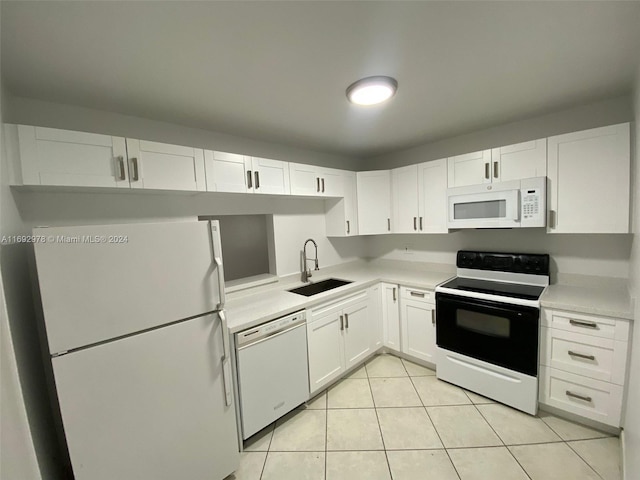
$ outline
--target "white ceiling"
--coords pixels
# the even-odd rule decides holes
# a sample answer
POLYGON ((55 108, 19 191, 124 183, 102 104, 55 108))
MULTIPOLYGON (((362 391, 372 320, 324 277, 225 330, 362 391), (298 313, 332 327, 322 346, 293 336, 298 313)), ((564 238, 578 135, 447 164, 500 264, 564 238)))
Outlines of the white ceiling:
POLYGON ((370 156, 629 92, 640 60, 640 2, 400 2, 238 2, 95 2, 35 2, 2 0, 2 71, 4 84, 12 94, 96 108, 291 145, 361 157, 370 156), (356 107, 346 103, 345 88, 357 79, 369 75, 391 75, 399 81, 399 92, 390 103, 376 107, 356 107))

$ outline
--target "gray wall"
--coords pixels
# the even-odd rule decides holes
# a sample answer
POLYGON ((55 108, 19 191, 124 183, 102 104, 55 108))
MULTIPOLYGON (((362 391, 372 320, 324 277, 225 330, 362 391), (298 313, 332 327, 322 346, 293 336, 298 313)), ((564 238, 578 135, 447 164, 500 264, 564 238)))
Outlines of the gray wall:
POLYGON ((205 130, 188 127, 110 112, 19 97, 7 96, 5 123, 34 125, 107 134, 175 144, 261 157, 266 157, 285 161, 309 164, 356 171, 359 161, 354 158, 292 147, 286 145, 261 141, 205 130))
POLYGON ((630 121, 634 118, 631 96, 622 96, 607 100, 557 112, 493 127, 403 150, 380 156, 362 160, 359 165, 359 170, 372 170, 393 168, 423 162, 500 146, 508 145, 564 133, 630 121))
POLYGON ((630 276, 631 284, 630 293, 635 299, 635 317, 636 321, 633 329, 632 348, 629 377, 628 395, 626 405, 626 417, 624 421, 624 435, 626 446, 625 469, 626 479, 640 478, 640 429, 640 278, 640 67, 636 78, 634 103, 635 115, 634 167, 633 210, 633 219, 634 231, 630 262, 630 276))

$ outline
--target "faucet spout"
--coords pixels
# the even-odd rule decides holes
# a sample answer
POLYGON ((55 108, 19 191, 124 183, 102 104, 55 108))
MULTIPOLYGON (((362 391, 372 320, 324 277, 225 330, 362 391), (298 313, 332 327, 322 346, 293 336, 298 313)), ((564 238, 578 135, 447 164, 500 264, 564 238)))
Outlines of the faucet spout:
POLYGON ((317 243, 313 239, 309 238, 305 242, 303 246, 303 262, 302 281, 307 282, 312 275, 311 270, 307 265, 309 260, 314 260, 314 270, 319 270, 318 257, 318 252, 317 243), (313 243, 315 250, 315 258, 311 259, 307 257, 306 247, 309 242, 313 243))

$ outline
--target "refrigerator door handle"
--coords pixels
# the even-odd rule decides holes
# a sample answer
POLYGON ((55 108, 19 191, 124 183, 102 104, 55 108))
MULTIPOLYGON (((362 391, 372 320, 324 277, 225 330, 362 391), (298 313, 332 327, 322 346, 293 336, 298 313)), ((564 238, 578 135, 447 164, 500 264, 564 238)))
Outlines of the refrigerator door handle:
POLYGON ((224 274, 221 241, 217 222, 209 221, 209 225, 211 233, 211 237, 214 261, 216 265, 218 280, 219 297, 216 309, 221 310, 223 309, 226 301, 224 283, 224 274))
POLYGON ((232 406, 232 375, 230 365, 230 345, 228 325, 225 313, 224 311, 219 311, 218 314, 221 321, 223 346, 223 354, 221 360, 222 365, 225 402, 226 406, 232 406))

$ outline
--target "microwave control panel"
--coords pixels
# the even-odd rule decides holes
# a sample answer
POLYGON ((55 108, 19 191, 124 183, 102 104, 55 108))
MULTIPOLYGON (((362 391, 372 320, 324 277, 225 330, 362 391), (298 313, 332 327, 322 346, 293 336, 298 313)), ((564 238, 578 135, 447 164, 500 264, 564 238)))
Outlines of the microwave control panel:
MULTIPOLYGON (((546 193, 543 185, 525 185, 526 180, 523 180, 520 191, 521 211, 520 210, 521 226, 525 227, 544 227, 546 224, 546 193)), ((538 180, 537 178, 527 180, 538 180)))

